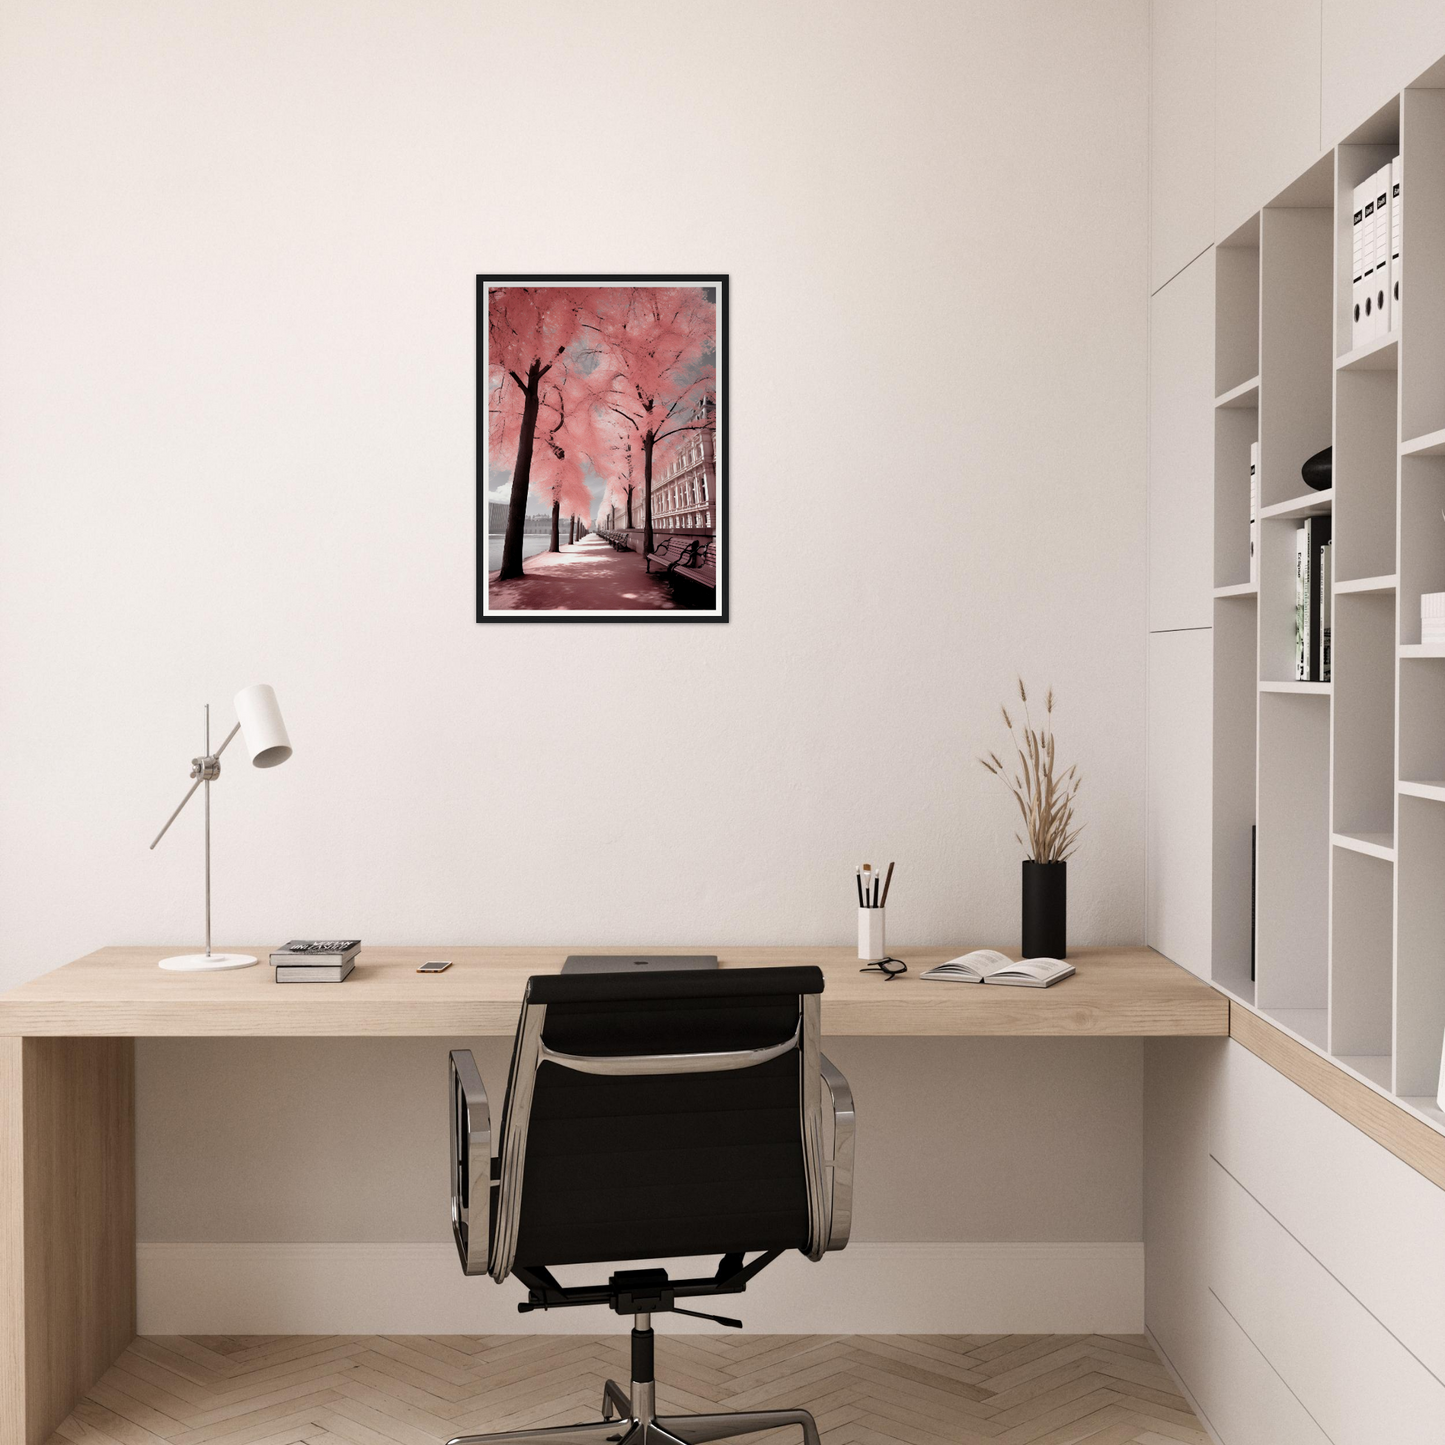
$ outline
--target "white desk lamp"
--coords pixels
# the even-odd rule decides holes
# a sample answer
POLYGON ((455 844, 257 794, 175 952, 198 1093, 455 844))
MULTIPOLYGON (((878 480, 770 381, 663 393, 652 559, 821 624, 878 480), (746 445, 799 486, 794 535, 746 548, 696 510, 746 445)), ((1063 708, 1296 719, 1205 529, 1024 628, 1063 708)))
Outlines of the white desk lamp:
POLYGON ((191 778, 196 780, 149 847, 154 849, 199 786, 205 785, 205 903, 206 953, 169 957, 159 961, 160 968, 175 971, 213 971, 251 966, 258 962, 255 956, 211 952, 210 785, 220 774, 220 757, 239 730, 254 767, 271 768, 289 759, 293 752, 272 686, 264 684, 249 686, 236 694, 234 701, 238 721, 214 755, 210 751, 209 704, 205 705, 205 745, 203 755, 192 759, 191 778))

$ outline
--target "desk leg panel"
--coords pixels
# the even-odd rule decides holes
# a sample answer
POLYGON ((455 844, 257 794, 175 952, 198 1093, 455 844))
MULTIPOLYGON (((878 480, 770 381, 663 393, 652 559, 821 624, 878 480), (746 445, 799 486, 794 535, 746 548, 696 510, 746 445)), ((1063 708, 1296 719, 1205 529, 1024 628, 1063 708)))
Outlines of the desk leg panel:
POLYGON ((41 1445, 135 1336, 134 1042, 130 1039, 96 1038, 0 1037, 0 1385, 0 1445, 41 1445))

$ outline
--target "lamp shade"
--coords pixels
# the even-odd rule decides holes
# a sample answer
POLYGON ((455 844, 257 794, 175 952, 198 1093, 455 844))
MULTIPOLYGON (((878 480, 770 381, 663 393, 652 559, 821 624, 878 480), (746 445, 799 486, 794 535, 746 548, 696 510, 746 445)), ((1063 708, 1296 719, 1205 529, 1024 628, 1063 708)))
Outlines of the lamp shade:
POLYGON ((254 766, 261 768, 273 767, 286 761, 293 752, 273 687, 265 683, 245 687, 235 695, 234 703, 243 741, 254 766))

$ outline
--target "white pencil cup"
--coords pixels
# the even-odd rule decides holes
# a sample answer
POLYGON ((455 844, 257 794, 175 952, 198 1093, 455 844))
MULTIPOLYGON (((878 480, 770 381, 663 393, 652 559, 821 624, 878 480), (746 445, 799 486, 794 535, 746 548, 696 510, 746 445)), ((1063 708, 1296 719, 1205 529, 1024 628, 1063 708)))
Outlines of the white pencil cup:
POLYGON ((877 961, 887 957, 885 938, 885 908, 858 908, 858 957, 867 962, 877 961))

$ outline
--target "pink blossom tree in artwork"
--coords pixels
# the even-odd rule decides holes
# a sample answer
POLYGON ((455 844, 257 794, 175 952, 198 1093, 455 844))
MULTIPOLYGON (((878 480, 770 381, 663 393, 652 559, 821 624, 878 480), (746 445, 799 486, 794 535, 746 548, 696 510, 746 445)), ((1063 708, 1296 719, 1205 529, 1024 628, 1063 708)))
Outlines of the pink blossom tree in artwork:
MULTIPOLYGON (((635 460, 631 442, 624 437, 617 437, 602 446, 600 453, 592 457, 593 466, 607 478, 601 506, 625 512, 625 524, 628 531, 634 527, 633 504, 637 481, 635 460)), ((599 434, 605 434, 607 427, 599 427, 599 434)))
POLYGON ((570 460, 580 483, 580 469, 567 452, 580 437, 577 427, 591 428, 589 409, 579 403, 578 349, 595 339, 594 292, 587 288, 496 286, 487 290, 489 462, 500 466, 513 457, 513 472, 499 581, 523 577, 522 558, 525 519, 535 441, 539 440, 559 464, 570 460))
POLYGON ((546 468, 538 489, 540 494, 551 501, 551 526, 549 552, 560 552, 560 518, 565 514, 575 523, 577 519, 590 516, 591 494, 583 479, 580 466, 569 458, 562 458, 546 468))
POLYGON ((594 337, 596 360, 587 377, 588 406, 599 429, 609 426, 623 431, 640 456, 644 507, 644 551, 653 551, 652 478, 655 450, 661 442, 685 432, 711 429, 715 422, 711 399, 715 390, 716 305, 702 288, 616 287, 597 289, 593 296, 594 317, 585 324, 594 337))

